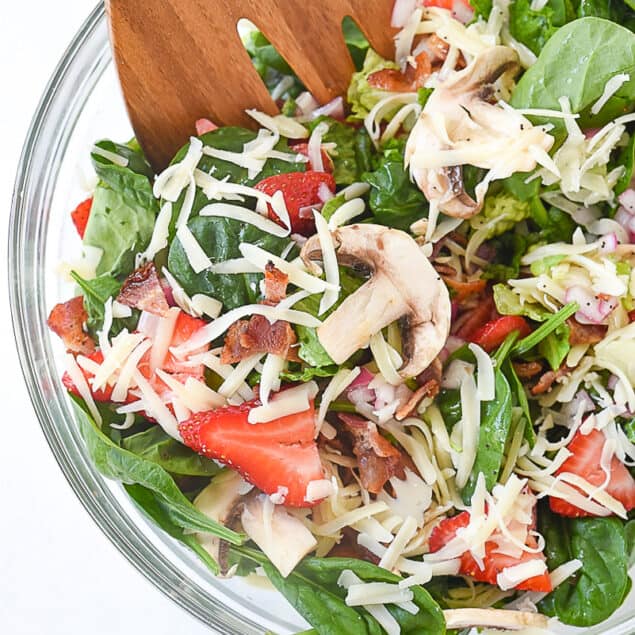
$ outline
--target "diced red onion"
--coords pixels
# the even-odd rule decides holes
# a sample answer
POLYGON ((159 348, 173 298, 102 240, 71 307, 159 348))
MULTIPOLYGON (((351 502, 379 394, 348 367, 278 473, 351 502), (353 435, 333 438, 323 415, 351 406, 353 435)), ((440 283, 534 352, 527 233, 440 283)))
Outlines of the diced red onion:
POLYGON ((630 243, 635 242, 635 215, 631 214, 625 207, 620 207, 616 213, 614 220, 622 226, 628 233, 630 243))
POLYGON ((162 277, 161 281, 161 286, 165 296, 167 302, 170 307, 177 306, 177 304, 174 298, 173 292, 172 288, 166 279, 162 277))
POLYGON ((314 111, 315 109, 319 108, 319 104, 311 94, 307 90, 299 95, 296 99, 296 104, 300 111, 302 115, 308 115, 314 111))
POLYGON ((198 136, 200 136, 206 133, 211 132, 219 128, 218 126, 208 119, 204 118, 200 118, 195 122, 196 132, 198 136))
POLYGON ((465 24, 469 23, 473 19, 474 12, 472 8, 469 3, 465 0, 454 0, 452 10, 452 16, 459 21, 465 24))
POLYGON ((607 387, 611 390, 615 390, 619 381, 618 377, 614 375, 610 375, 610 376, 607 383, 607 387))
POLYGON ((590 139, 601 129, 597 128, 590 128, 585 130, 584 131, 584 135, 586 139, 590 139))
POLYGON ((571 287, 566 291, 565 298, 566 303, 575 302, 579 305, 580 309, 575 315, 575 319, 582 324, 601 324, 614 309, 617 305, 617 301, 613 298, 607 299, 598 298, 590 289, 577 285, 571 287))
POLYGON ((600 244, 599 253, 606 254, 614 252, 617 247, 618 243, 617 237, 615 233, 610 233, 603 236, 600 240, 600 244))
POLYGON ((395 0, 391 20, 391 26, 395 28, 400 28, 404 27, 411 15, 417 7, 417 0, 395 0))
POLYGON ((312 119, 322 116, 328 116, 338 120, 343 120, 345 117, 344 102, 342 96, 338 96, 326 104, 313 110, 311 114, 312 119))
POLYGON ((348 388, 348 390, 359 387, 367 387, 370 382, 374 379, 375 375, 366 368, 361 366, 360 372, 356 378, 352 381, 348 388))
POLYGON ((369 383, 374 379, 375 375, 363 367, 362 367, 358 376, 357 376, 346 390, 346 395, 349 401, 355 404, 360 403, 369 403, 375 401, 376 397, 376 392, 372 389, 368 388, 369 383))
POLYGON ((621 205, 631 214, 635 214, 635 189, 629 188, 619 195, 618 199, 621 205))

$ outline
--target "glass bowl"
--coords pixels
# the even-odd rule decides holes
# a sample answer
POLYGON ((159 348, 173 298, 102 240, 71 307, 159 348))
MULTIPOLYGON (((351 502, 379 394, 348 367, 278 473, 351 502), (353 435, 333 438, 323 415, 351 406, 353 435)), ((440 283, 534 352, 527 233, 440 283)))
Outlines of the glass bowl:
MULTIPOLYGON (((119 485, 98 474, 86 453, 70 404, 60 380, 64 350, 59 338, 51 338, 45 321, 49 310, 57 302, 72 297, 74 286, 61 275, 61 264, 79 254, 81 246, 68 212, 87 196, 95 182, 88 155, 93 142, 102 136, 124 141, 132 135, 111 60, 104 7, 100 3, 87 20, 63 56, 41 99, 26 140, 16 180, 9 230, 9 285, 11 309, 19 355, 30 396, 45 436, 67 480, 93 519, 124 556, 168 597, 218 632, 234 635, 254 635, 269 630, 281 635, 303 631, 307 626, 278 593, 241 579, 217 580, 193 554, 167 536, 140 513, 119 485)), ((610 621, 585 631, 590 635, 625 635, 635 632, 635 604, 632 594, 610 621)), ((557 632, 580 632, 576 629, 557 627, 557 632)))

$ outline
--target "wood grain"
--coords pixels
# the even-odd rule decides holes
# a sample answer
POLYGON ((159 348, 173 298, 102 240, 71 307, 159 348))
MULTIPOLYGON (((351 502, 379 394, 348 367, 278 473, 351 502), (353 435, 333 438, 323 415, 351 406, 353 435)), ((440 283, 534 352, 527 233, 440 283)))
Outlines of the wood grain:
POLYGON ((319 102, 324 103, 345 92, 354 68, 342 35, 341 23, 345 16, 352 17, 377 51, 387 58, 394 54, 390 17, 394 0, 106 0, 113 54, 129 116, 137 138, 156 171, 165 167, 176 152, 194 132, 194 121, 205 116, 220 125, 239 125, 253 127, 254 123, 244 112, 246 108, 254 108, 275 115, 277 108, 253 66, 238 34, 237 23, 242 17, 251 20, 270 40, 319 102))

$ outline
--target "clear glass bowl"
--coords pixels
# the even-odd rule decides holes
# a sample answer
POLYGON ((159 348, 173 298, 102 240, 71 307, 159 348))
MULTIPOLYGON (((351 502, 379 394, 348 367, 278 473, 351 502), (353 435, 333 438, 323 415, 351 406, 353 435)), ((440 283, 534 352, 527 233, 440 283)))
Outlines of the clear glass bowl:
MULTIPOLYGON (((33 120, 19 166, 10 221, 9 240, 9 264, 10 300, 15 333, 24 375, 42 430, 70 485, 97 524, 128 560, 166 595, 209 626, 223 634, 250 635, 270 630, 281 635, 298 632, 307 626, 278 593, 238 578, 226 581, 215 579, 193 554, 165 535, 140 513, 119 485, 103 478, 92 465, 83 445, 69 402, 61 382, 63 347, 57 338, 51 338, 45 322, 49 309, 57 302, 73 296, 73 285, 60 276, 60 264, 80 253, 81 245, 70 220, 69 211, 87 195, 94 183, 88 155, 93 141, 106 136, 121 141, 132 136, 112 65, 104 10, 101 3, 93 12, 70 45, 48 85, 33 120)), ((625 635, 635 632, 635 603, 632 596, 609 622, 584 631, 590 635, 625 635)), ((556 632, 580 632, 559 627, 556 632)))

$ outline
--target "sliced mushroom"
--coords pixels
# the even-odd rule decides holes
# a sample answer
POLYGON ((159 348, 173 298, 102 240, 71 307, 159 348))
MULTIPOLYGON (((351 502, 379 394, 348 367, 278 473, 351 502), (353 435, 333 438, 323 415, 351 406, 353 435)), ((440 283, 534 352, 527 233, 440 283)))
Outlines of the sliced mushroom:
POLYGON ((241 516, 241 520, 244 531, 259 547, 279 571, 283 577, 287 577, 300 561, 305 556, 317 546, 317 542, 313 535, 299 519, 289 514, 283 507, 273 504, 268 496, 262 494, 250 499, 246 504, 241 516))
POLYGON ((513 630, 521 630, 528 627, 546 628, 548 624, 547 618, 543 614, 520 611, 499 609, 452 609, 443 611, 447 629, 468 629, 474 627, 513 630))
MULTIPOLYGON (((194 500, 194 506, 211 519, 221 524, 229 527, 237 524, 244 505, 244 496, 250 487, 238 473, 231 470, 226 470, 214 477, 208 486, 203 489, 194 500)), ((219 564, 223 572, 227 572, 227 555, 228 543, 208 533, 197 533, 196 537, 198 541, 219 564)))
POLYGON ((543 150, 549 150, 554 139, 541 128, 534 127, 523 117, 511 109, 506 109, 494 103, 500 91, 495 87, 508 87, 520 68, 517 53, 507 46, 494 46, 482 52, 462 71, 454 73, 436 86, 408 139, 405 156, 412 177, 430 202, 435 202, 441 212, 456 218, 469 218, 480 212, 487 187, 486 181, 477 187, 476 200, 466 192, 463 180, 462 165, 468 164, 490 170, 490 179, 508 177, 514 172, 530 171, 536 167, 535 152, 529 149, 534 145, 543 150))
MULTIPOLYGON (((367 347, 371 336, 396 320, 400 321, 405 362, 398 373, 405 378, 418 376, 434 360, 445 344, 450 328, 451 307, 447 288, 413 238, 403 231, 372 224, 355 224, 337 229, 332 234, 339 263, 370 272, 371 278, 355 292, 346 298, 338 308, 317 329, 319 341, 335 363, 341 364, 358 350, 367 347)), ((313 235, 303 246, 301 257, 308 267, 314 266, 312 261, 320 258, 321 249, 318 237, 313 235)))

